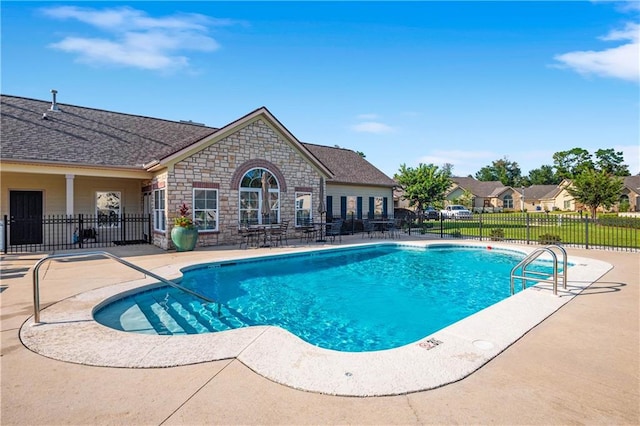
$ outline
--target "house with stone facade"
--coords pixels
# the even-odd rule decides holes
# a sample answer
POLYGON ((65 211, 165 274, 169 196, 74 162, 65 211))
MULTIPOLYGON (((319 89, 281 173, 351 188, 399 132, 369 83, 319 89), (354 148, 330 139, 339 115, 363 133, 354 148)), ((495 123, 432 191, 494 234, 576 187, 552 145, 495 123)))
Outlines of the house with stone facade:
MULTIPOLYGON (((326 211, 326 218, 387 215, 395 182, 352 150, 300 142, 265 106, 219 128, 186 121, 173 121, 59 103, 53 90, 53 101, 46 101, 2 94, 1 99, 0 214, 10 219, 49 216, 96 215, 100 226, 117 228, 121 215, 135 213, 152 217, 144 238, 165 249, 172 248, 170 232, 181 205, 186 204, 199 232, 198 245, 235 244, 240 223, 289 222, 292 229, 306 221, 319 221, 326 211), (267 182, 268 190, 263 190, 263 181, 267 182)), ((59 238, 36 229, 27 230, 8 225, 6 239, 8 244, 59 238)), ((119 229, 122 241, 132 238, 127 229, 119 229)))

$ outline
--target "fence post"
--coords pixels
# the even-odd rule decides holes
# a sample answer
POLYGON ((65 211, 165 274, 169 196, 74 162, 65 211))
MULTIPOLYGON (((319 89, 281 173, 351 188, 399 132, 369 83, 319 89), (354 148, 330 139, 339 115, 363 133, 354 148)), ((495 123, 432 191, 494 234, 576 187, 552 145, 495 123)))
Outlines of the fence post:
POLYGON ((83 247, 83 240, 82 236, 84 235, 83 232, 83 223, 84 225, 83 218, 83 214, 79 214, 78 225, 78 238, 79 248, 82 249, 83 247))
POLYGON ((444 217, 441 212, 440 215, 440 237, 443 238, 443 225, 444 217))
POLYGON ((122 212, 120 219, 121 225, 121 240, 123 245, 125 244, 126 238, 126 228, 125 230, 126 222, 126 215, 125 210, 123 207, 122 212))
POLYGON ((356 227, 355 215, 352 211, 351 214, 351 235, 353 235, 355 231, 356 227))
POLYGON ((3 233, 2 238, 3 244, 2 248, 4 254, 7 254, 8 248, 8 237, 7 239, 8 231, 8 216, 4 214, 3 223, 3 233))
POLYGON ((528 213, 525 213, 525 221, 526 239, 526 243, 527 245, 530 244, 530 222, 528 213))
POLYGON ((148 240, 149 244, 151 244, 153 243, 152 230, 152 215, 150 212, 148 215, 148 240))
POLYGON ((585 249, 589 249, 589 234, 588 230, 589 226, 589 220, 588 215, 585 215, 585 249))
POLYGON ((482 214, 478 214, 479 220, 479 231, 480 241, 484 240, 483 239, 483 229, 482 214))

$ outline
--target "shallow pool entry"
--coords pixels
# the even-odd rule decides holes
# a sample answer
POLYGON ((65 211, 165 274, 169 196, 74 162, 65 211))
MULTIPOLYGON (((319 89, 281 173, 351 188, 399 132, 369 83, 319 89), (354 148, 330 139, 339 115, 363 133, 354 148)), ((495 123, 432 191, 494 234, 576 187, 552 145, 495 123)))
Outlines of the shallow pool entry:
MULTIPOLYGON (((131 295, 105 306, 95 313, 96 320, 104 325, 125 331, 152 334, 195 334, 221 331, 256 325, 272 325, 282 327, 309 343, 328 349, 357 352, 387 349, 409 344, 510 296, 509 272, 525 255, 514 251, 458 246, 431 246, 426 248, 387 244, 382 245, 281 256, 262 259, 200 265, 186 269, 180 284, 217 301, 221 305, 205 303, 171 287, 161 287, 131 295)), ((534 269, 551 273, 550 263, 538 262, 534 269)))

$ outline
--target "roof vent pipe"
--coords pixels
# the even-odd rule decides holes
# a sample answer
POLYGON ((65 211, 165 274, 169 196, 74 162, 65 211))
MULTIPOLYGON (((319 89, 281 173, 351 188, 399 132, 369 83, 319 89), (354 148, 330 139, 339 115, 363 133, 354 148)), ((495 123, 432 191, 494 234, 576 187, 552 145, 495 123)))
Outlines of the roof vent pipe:
POLYGON ((52 96, 52 102, 50 110, 53 111, 60 111, 56 100, 57 90, 53 89, 51 90, 52 96))

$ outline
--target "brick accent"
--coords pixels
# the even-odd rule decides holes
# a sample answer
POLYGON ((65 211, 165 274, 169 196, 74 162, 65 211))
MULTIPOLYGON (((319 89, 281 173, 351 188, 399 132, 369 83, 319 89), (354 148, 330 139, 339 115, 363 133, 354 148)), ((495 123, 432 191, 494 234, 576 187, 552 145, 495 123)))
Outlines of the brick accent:
POLYGON ((214 189, 218 189, 220 188, 220 184, 218 183, 198 182, 193 182, 193 188, 201 188, 214 189))
POLYGON ((261 159, 253 159, 242 164, 235 172, 230 184, 230 189, 235 189, 239 188, 241 180, 248 171, 257 168, 266 169, 274 175, 280 186, 280 192, 286 192, 287 188, 286 183, 286 179, 276 165, 268 161, 261 159))

